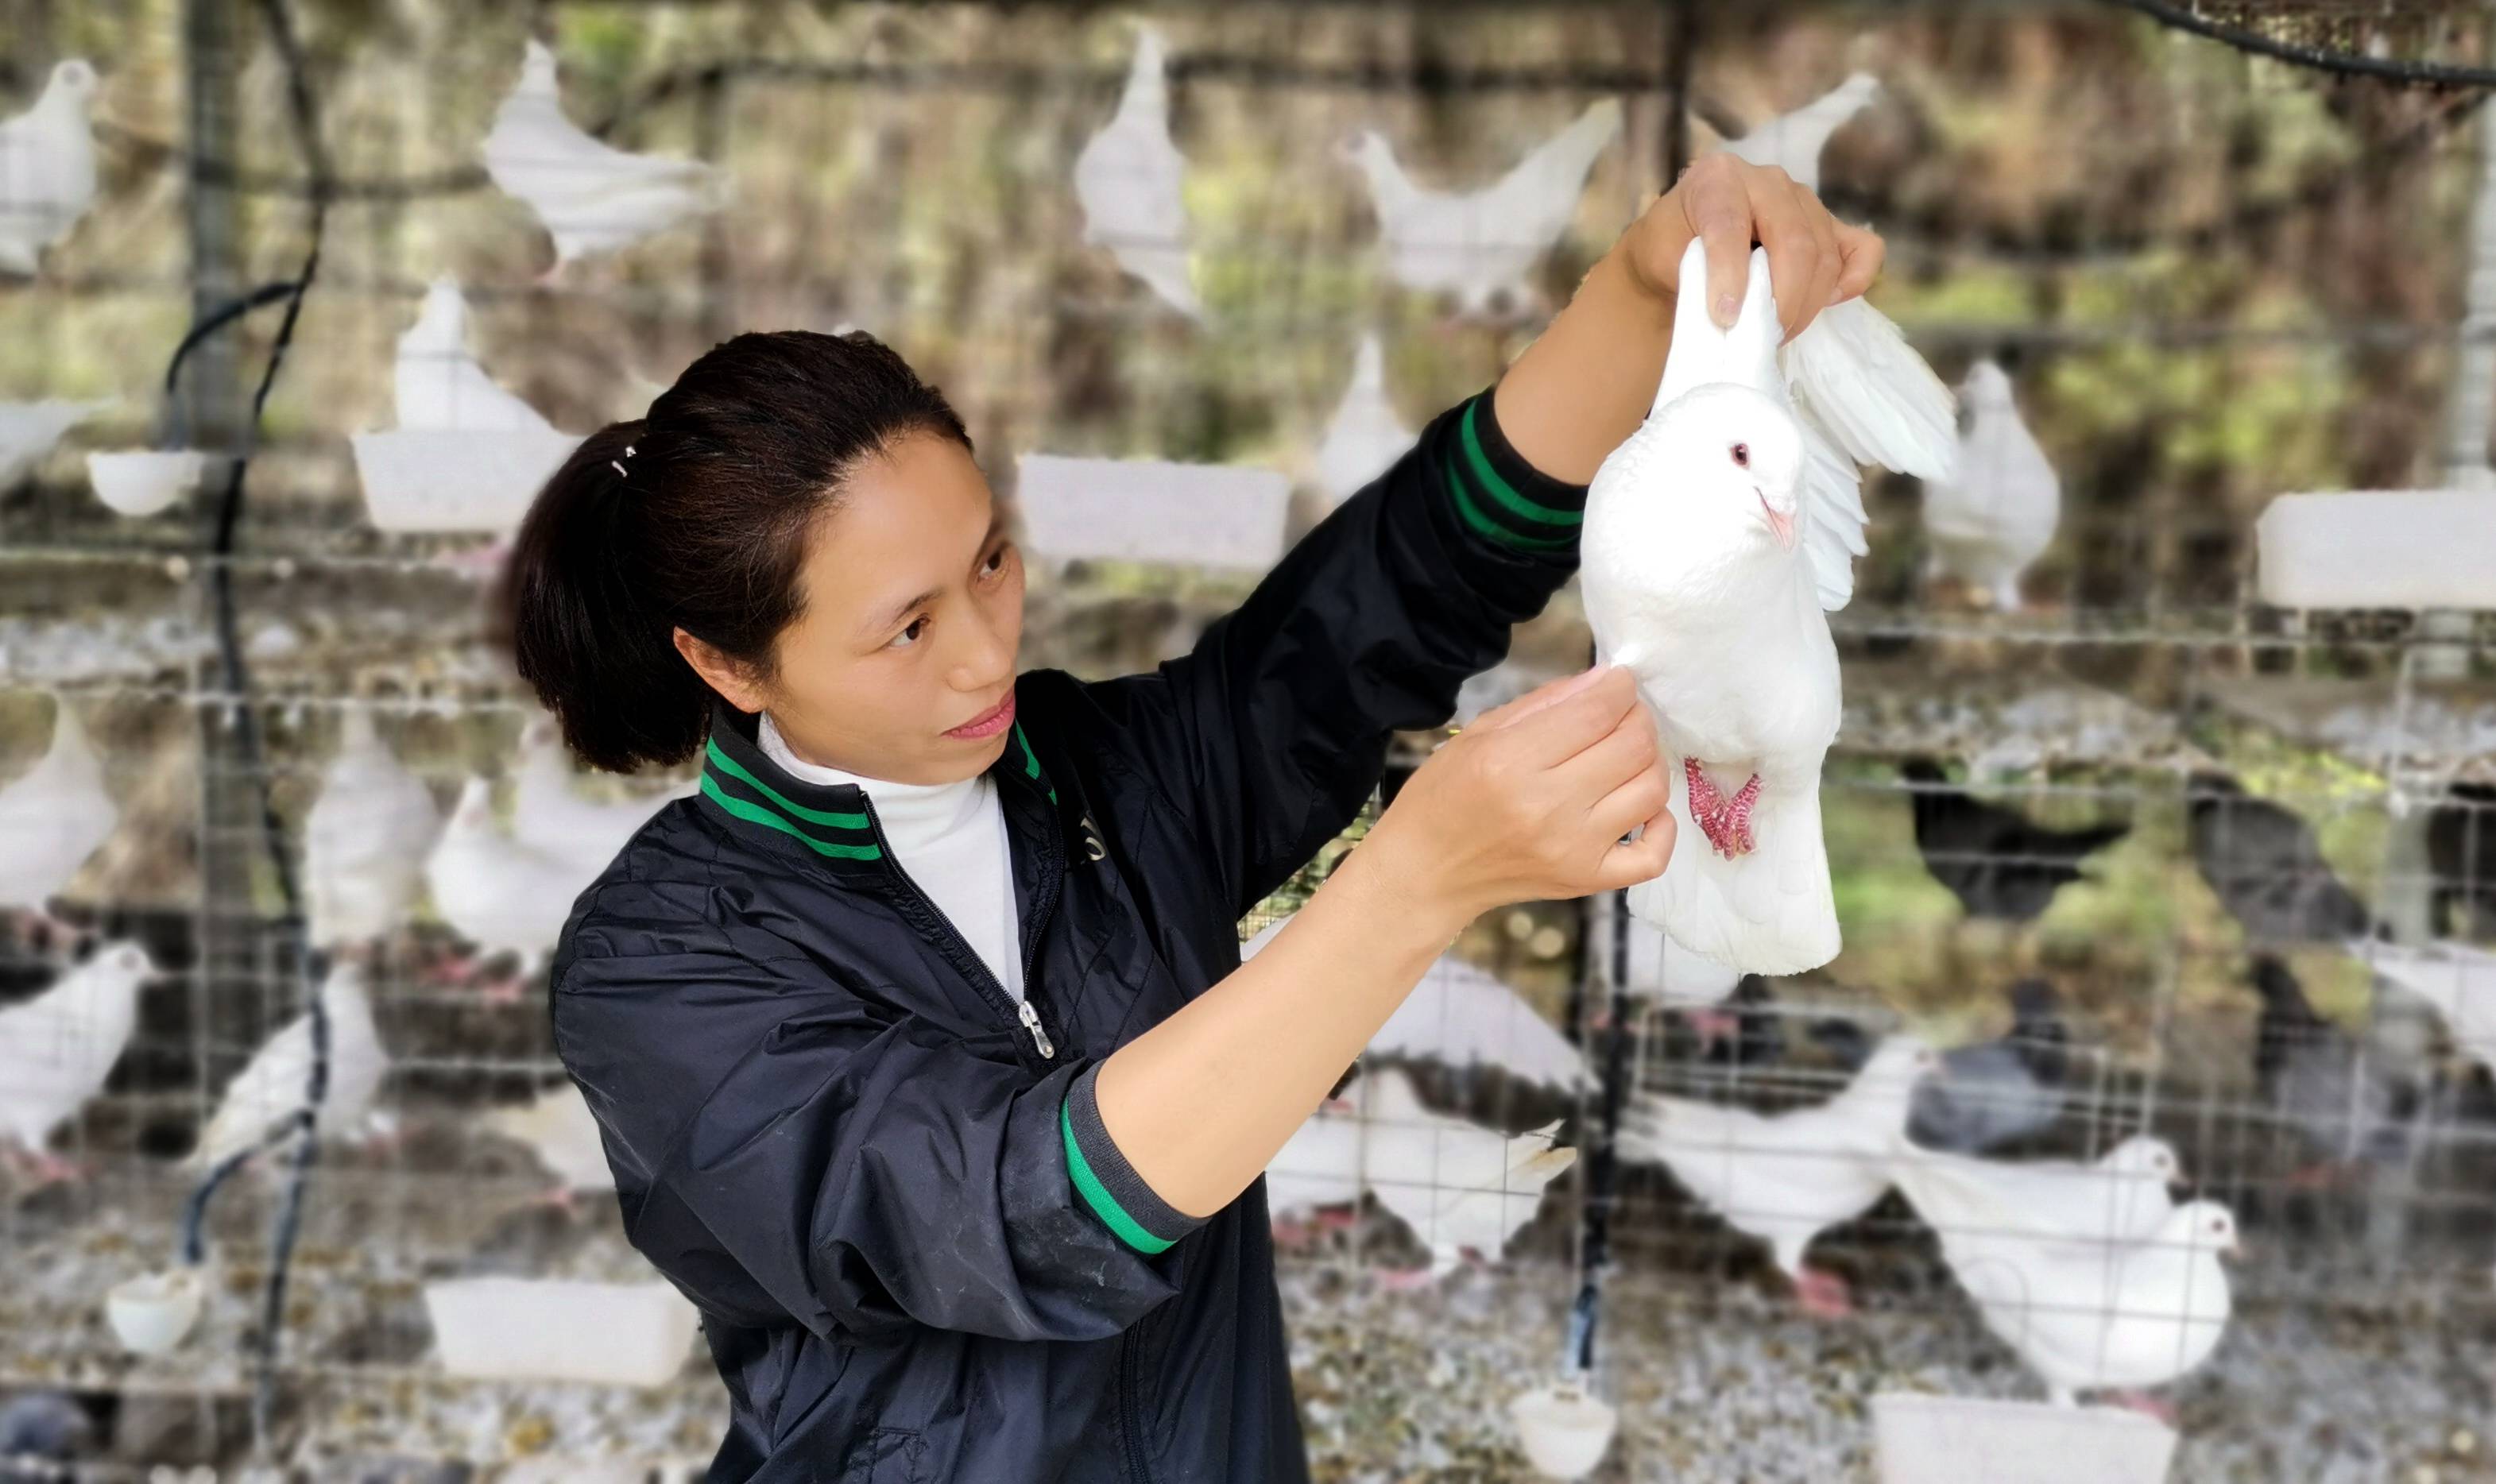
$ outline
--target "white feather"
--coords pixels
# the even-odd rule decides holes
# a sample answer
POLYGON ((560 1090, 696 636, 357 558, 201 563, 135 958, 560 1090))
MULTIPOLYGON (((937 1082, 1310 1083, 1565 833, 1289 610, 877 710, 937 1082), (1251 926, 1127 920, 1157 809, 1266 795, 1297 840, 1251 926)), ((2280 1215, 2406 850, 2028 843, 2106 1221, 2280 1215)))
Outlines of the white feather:
MULTIPOLYGON (((85 401, 54 399, 26 403, 0 403, 0 491, 11 489, 31 474, 71 427, 116 405, 115 398, 85 401)), ((0 216, 5 216, 6 206, 0 206, 0 216)))
POLYGON ((65 698, 55 695, 55 723, 49 748, 31 769, 0 788, 0 907, 41 911, 113 832, 120 813, 104 787, 102 764, 78 715, 65 698))
POLYGON ((370 711, 358 707, 347 712, 341 742, 323 777, 321 791, 304 819, 304 850, 307 912, 313 943, 326 949, 386 938, 405 921, 421 887, 422 863, 439 827, 440 819, 425 785, 406 770, 376 733, 370 711))
POLYGON ((1972 366, 1963 389, 1969 421, 1950 477, 1926 480, 1922 519, 1938 562, 1954 575, 1990 595, 2006 610, 2018 606, 2020 574, 2051 544, 2060 517, 2060 482, 2054 468, 2019 415, 2008 375, 1988 359, 1972 366))
POLYGON ((157 971, 144 949, 132 942, 108 943, 35 997, 0 1010, 0 1139, 12 1139, 30 1153, 42 1153, 53 1131, 101 1091, 136 1029, 138 987, 157 971))
POLYGON ((609 1190, 615 1188, 614 1174, 605 1151, 601 1130, 577 1085, 567 1082, 547 1089, 527 1103, 496 1108, 484 1118, 484 1127, 495 1133, 527 1145, 541 1163, 569 1191, 609 1190))
POLYGON ((1339 505, 1374 480, 1415 445, 1417 434, 1403 425, 1385 390, 1383 349, 1376 333, 1364 334, 1357 353, 1354 375, 1315 455, 1318 482, 1332 504, 1339 505))
POLYGON ((97 191, 97 164, 88 109, 99 79, 89 62, 73 58, 56 63, 44 91, 29 110, 0 123, 0 271, 29 275, 38 273, 42 252, 67 235, 91 205, 97 191))
POLYGON ((1467 1251, 1496 1261, 1510 1237, 1535 1218, 1545 1187, 1575 1164, 1576 1149, 1554 1147, 1559 1122, 1514 1136, 1431 1112, 1420 1103, 1408 1079, 1391 1067, 1364 1071, 1352 1093, 1368 1126, 1362 1175, 1381 1205, 1402 1221, 1430 1252, 1433 1277, 1454 1270, 1467 1251))
POLYGON ((558 266, 581 257, 613 250, 726 204, 729 182, 724 171, 699 161, 619 151, 578 129, 562 112, 553 53, 534 39, 526 44, 522 70, 513 92, 502 101, 484 145, 484 168, 498 188, 527 204, 552 234, 558 266))
POLYGON ((1190 280, 1189 254, 1192 232, 1182 192, 1186 163, 1170 138, 1164 43, 1154 26, 1139 25, 1137 46, 1117 110, 1108 123, 1085 144, 1074 167, 1074 186, 1085 218, 1084 240, 1108 247, 1124 270, 1147 283, 1168 304, 1194 320, 1203 312, 1190 280))
MULTIPOLYGON (((194 1167, 211 1165, 260 1141, 279 1119, 306 1104, 313 1055, 311 1019, 307 1011, 277 1030, 229 1084, 188 1160, 194 1167)), ((316 1130, 322 1137, 336 1137, 367 1116, 390 1061, 380 1040, 360 970, 351 961, 339 960, 318 991, 328 1026, 328 1075, 316 1130)))
POLYGON ((1881 85, 1871 74, 1856 72, 1815 101, 1760 124, 1737 139, 1726 141, 1723 149, 1754 165, 1780 168, 1806 189, 1818 193, 1821 158, 1828 139, 1877 98, 1881 85))
POLYGON ((484 369, 466 346, 467 308, 460 288, 454 281, 444 277, 430 284, 418 319, 397 342, 393 372, 396 417, 399 428, 543 433, 562 437, 531 404, 501 386, 484 369))
POLYGON ((594 868, 506 833, 494 820, 489 781, 471 777, 424 868, 436 913, 469 943, 486 954, 513 953, 519 959, 514 977, 525 979, 535 973, 554 945, 575 900, 604 867, 594 868))
POLYGON ((584 797, 577 790, 571 757, 550 719, 538 718, 523 731, 520 759, 515 770, 514 837, 554 858, 571 862, 584 872, 581 888, 605 871, 630 839, 667 802, 694 791, 693 783, 614 803, 600 803, 584 797))

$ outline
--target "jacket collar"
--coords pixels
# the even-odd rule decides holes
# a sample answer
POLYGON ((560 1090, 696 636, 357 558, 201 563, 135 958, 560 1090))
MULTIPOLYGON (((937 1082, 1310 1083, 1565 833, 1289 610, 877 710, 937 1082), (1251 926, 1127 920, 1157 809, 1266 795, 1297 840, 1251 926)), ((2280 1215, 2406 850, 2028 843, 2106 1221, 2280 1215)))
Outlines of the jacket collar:
MULTIPOLYGON (((734 823, 794 841, 837 869, 882 871, 884 851, 877 842, 865 790, 854 784, 818 784, 796 778, 763 754, 756 737, 758 717, 715 699, 699 789, 706 805, 734 823)), ((1048 807, 1038 812, 1053 815, 1058 793, 1017 718, 1006 749, 986 771, 1010 799, 1017 792, 1048 807)))

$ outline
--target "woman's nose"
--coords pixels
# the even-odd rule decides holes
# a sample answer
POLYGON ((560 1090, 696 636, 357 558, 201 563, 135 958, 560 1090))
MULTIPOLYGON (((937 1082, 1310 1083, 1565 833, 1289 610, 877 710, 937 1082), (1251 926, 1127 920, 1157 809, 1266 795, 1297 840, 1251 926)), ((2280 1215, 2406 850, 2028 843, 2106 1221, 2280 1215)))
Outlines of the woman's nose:
POLYGON ((1014 636, 994 620, 980 618, 956 628, 962 638, 962 648, 953 658, 952 682, 957 689, 974 693, 991 690, 1013 675, 1015 658, 1014 636))

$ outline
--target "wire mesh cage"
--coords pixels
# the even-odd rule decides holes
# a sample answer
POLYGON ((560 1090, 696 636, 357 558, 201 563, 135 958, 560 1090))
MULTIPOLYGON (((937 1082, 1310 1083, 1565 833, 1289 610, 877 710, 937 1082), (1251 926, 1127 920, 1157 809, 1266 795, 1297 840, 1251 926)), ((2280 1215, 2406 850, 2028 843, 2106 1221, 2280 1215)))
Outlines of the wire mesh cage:
MULTIPOLYGON (((1510 1400, 1560 1374, 1603 1404, 1608 1478, 1915 1477, 1875 1421, 1887 1398, 2162 1397, 2181 1479, 2459 1479, 2486 1474, 2496 1165, 2496 625, 2464 605, 2271 602, 2292 571, 2362 579, 2360 552, 2257 537, 2276 495, 2426 488, 2490 498, 2488 14, 2470 5, 1237 7, 1128 15, 1051 8, 0 5, 0 1473, 109 1479, 259 1466, 319 1478, 693 1476, 717 1445, 726 1402, 684 1302, 630 1246, 595 1130, 553 1052, 544 962, 575 894, 687 777, 588 777, 561 752, 495 641, 484 595, 518 512, 585 429, 639 415, 697 352, 744 327, 865 328, 946 391, 1032 548, 1021 665, 1117 675, 1178 654, 1438 411, 1489 385, 1683 161, 1748 139, 1888 244, 1877 303, 1960 395, 1955 479, 1871 476, 1853 601, 1830 616, 1846 697, 1821 797, 1844 950, 1820 970, 1768 978, 1693 955, 1616 895, 1503 908, 1458 937, 1267 1174, 1295 1385, 1320 1477, 1513 1478, 1530 1467, 1510 1400), (1420 197, 1467 204, 1435 238, 1406 209, 1420 197)), ((1574 586, 1465 692, 1452 726, 1586 664, 1590 629, 1574 586)), ((1449 732, 1405 733, 1371 806, 1239 928, 1249 953, 1310 898, 1449 732)), ((2475 554, 2435 527, 2411 535, 2419 568, 2475 554)))

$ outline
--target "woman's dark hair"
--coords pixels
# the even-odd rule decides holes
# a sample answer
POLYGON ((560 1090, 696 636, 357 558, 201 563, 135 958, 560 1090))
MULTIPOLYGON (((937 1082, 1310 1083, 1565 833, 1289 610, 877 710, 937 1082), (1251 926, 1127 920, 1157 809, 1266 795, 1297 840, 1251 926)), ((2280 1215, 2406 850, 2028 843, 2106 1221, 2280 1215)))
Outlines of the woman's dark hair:
POLYGON ((738 335, 699 357, 640 419, 610 424, 586 438, 539 492, 521 524, 492 604, 519 673, 556 719, 569 745, 592 766, 620 772, 690 758, 706 738, 714 694, 672 646, 677 626, 767 678, 777 637, 802 611, 799 577, 811 530, 841 502, 843 482, 858 464, 912 433, 933 434, 972 448, 965 426, 944 396, 872 335, 788 331, 738 335))

